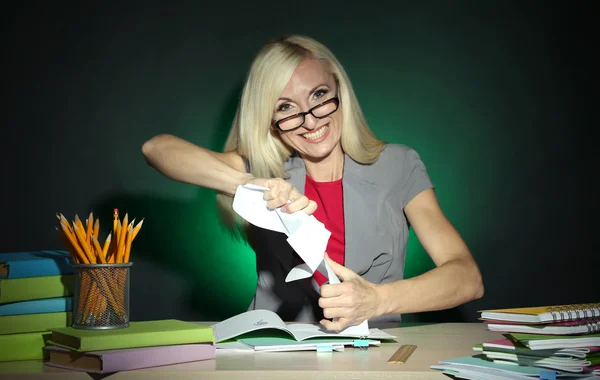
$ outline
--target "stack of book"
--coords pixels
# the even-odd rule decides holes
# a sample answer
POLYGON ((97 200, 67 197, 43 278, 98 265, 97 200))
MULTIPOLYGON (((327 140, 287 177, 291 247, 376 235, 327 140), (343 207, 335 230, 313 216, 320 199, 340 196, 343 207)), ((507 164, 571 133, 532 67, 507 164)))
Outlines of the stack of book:
POLYGON ((488 330, 499 332, 504 338, 482 343, 472 348, 478 353, 472 356, 445 360, 430 368, 441 370, 446 374, 468 379, 492 379, 496 378, 515 379, 537 377, 544 379, 557 378, 587 378, 600 375, 600 303, 484 310, 480 312, 480 317, 488 330))
POLYGON ((44 347, 50 328, 71 326, 72 313, 72 298, 74 290, 74 269, 68 252, 50 250, 46 251, 17 252, 0 254, 0 361, 32 360, 44 358, 44 347))
POLYGON ((149 321, 130 322, 129 327, 106 330, 85 330, 68 327, 51 329, 51 335, 47 343, 46 350, 49 354, 49 359, 44 365, 91 373, 107 374, 116 372, 214 359, 216 352, 213 330, 210 326, 205 326, 194 323, 177 320, 155 320, 149 321))

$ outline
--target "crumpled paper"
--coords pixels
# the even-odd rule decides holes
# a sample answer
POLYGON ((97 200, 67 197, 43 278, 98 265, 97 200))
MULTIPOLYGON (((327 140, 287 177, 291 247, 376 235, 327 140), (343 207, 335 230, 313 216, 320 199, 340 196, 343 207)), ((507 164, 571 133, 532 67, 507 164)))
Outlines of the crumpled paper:
MULTIPOLYGON (((330 284, 336 284, 341 281, 324 259, 326 249, 331 232, 326 229, 323 223, 319 222, 313 215, 308 215, 302 211, 291 214, 282 212, 279 208, 274 210, 267 207, 267 202, 263 197, 264 192, 270 189, 255 185, 248 184, 238 186, 233 202, 233 210, 245 220, 258 227, 287 234, 286 240, 304 262, 291 270, 286 277, 286 282, 312 277, 314 273, 321 264, 325 266, 330 284)), ((351 332, 365 336, 369 335, 368 324, 365 320, 362 324, 348 327, 344 332, 351 332)))

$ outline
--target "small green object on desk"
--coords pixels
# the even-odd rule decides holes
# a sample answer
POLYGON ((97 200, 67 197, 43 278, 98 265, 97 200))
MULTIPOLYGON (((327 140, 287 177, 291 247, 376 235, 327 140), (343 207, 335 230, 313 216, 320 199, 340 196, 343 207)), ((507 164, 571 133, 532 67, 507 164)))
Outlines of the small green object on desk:
POLYGON ((355 341, 354 339, 353 347, 357 347, 362 350, 364 350, 368 349, 369 345, 369 340, 367 339, 356 339, 355 341))

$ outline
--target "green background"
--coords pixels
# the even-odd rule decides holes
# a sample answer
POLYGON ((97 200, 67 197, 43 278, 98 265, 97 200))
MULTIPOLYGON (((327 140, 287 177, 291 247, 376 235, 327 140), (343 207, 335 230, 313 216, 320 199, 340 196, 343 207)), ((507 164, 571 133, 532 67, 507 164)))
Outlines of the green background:
MULTIPOLYGON (((585 6, 549 7, 546 2, 458 2, 330 3, 202 4, 190 2, 106 2, 101 5, 12 5, 5 14, 6 118, 0 157, 4 163, 5 205, 0 252, 61 247, 53 228, 56 212, 84 218, 91 210, 101 217, 103 236, 109 231, 112 210, 116 207, 138 220, 145 218, 144 226, 132 249, 132 319, 180 318, 194 320, 218 320, 245 310, 255 290, 254 252, 242 242, 232 240, 217 220, 213 192, 169 180, 147 166, 141 152, 142 143, 158 133, 171 133, 204 147, 220 150, 226 138, 246 72, 256 51, 269 39, 284 33, 308 34, 327 45, 346 68, 370 126, 381 139, 414 147, 426 164, 444 211, 469 245, 484 274, 485 298, 448 311, 405 316, 407 320, 474 320, 480 308, 595 301, 598 294, 593 263, 597 261, 592 226, 580 215, 592 215, 597 209, 596 196, 587 184, 595 167, 595 152, 585 130, 592 122, 589 76, 592 72, 585 6)), ((413 235, 407 254, 406 277, 416 276, 434 266, 413 235)))

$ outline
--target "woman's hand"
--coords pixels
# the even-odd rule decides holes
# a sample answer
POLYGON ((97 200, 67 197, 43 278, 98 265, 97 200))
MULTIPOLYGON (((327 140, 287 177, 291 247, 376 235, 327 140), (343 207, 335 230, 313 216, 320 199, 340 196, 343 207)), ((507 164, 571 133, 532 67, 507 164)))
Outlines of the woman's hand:
POLYGON ((316 202, 309 200, 306 196, 301 193, 288 182, 280 178, 274 178, 270 179, 258 178, 253 177, 243 183, 245 184, 251 184, 267 188, 270 190, 264 192, 264 198, 267 202, 267 206, 272 209, 275 209, 281 207, 281 211, 292 214, 293 213, 301 210, 310 216, 317 208, 316 202))
POLYGON ((340 331, 352 325, 358 325, 364 321, 378 316, 383 314, 379 311, 383 300, 376 285, 367 281, 351 270, 337 263, 331 259, 325 253, 325 259, 329 265, 336 274, 343 282, 336 284, 326 284, 321 287, 321 297, 319 300, 319 306, 323 309, 324 317, 327 318, 320 321, 321 325, 330 330, 340 331), (339 318, 335 321, 331 321, 327 319, 339 318))

